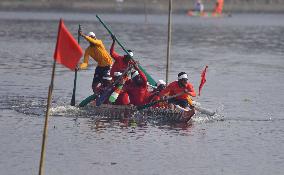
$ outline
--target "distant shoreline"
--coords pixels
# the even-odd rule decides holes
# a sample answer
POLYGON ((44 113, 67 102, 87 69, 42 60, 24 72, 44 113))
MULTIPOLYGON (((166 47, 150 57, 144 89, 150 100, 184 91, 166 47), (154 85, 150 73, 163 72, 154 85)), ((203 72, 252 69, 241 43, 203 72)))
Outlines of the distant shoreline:
MULTIPOLYGON (((140 13, 158 14, 167 13, 168 9, 168 0, 136 0, 120 2, 116 2, 115 0, 103 0, 105 1, 93 0, 91 3, 87 0, 71 0, 67 1, 63 0, 61 1, 57 0, 43 0, 39 1, 31 0, 22 1, 18 0, 0 0, 0 11, 49 11, 84 12, 107 13, 131 13, 142 14, 140 13)), ((280 0, 276 2, 271 2, 259 0, 257 4, 255 1, 249 1, 239 0, 238 3, 225 3, 224 12, 235 13, 284 13, 284 0, 280 0)), ((175 1, 173 0, 173 13, 185 13, 194 6, 193 1, 185 0, 179 0, 175 1)), ((214 6, 214 0, 211 0, 210 3, 205 3, 205 11, 212 11, 214 6)))

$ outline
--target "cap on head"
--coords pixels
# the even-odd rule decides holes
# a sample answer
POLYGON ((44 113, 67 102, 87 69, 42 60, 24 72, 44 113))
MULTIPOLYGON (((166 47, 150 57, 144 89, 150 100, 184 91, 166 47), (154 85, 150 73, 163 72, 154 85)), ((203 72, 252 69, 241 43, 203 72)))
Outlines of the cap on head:
POLYGON ((188 79, 188 77, 186 73, 184 72, 180 72, 178 75, 178 80, 184 79, 188 79))
POLYGON ((134 55, 132 51, 133 50, 127 50, 130 56, 133 57, 134 55))
POLYGON ((138 71, 134 71, 133 73, 132 71, 131 77, 132 79, 138 75, 139 75, 138 71))
POLYGON ((114 76, 117 77, 121 76, 123 74, 120 72, 114 72, 114 76))
POLYGON ((90 32, 89 31, 88 36, 92 37, 96 37, 95 33, 94 32, 90 32))
POLYGON ((157 85, 157 87, 161 85, 165 85, 167 84, 163 81, 165 80, 158 80, 157 85))

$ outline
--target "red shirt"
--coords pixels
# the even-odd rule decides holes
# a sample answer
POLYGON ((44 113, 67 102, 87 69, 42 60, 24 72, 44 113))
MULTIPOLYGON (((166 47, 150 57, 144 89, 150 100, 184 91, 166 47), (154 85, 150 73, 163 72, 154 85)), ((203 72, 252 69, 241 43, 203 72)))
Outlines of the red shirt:
POLYGON ((128 62, 125 62, 124 60, 126 56, 121 56, 114 51, 114 43, 116 42, 113 42, 111 46, 110 53, 110 54, 115 61, 113 65, 112 66, 110 73, 111 76, 113 77, 114 72, 122 72, 120 73, 124 72, 125 68, 126 70, 128 66, 128 62))
POLYGON ((179 93, 184 92, 185 88, 186 89, 188 90, 188 94, 187 93, 177 97, 175 98, 178 99, 187 100, 188 95, 189 94, 190 96, 195 97, 196 95, 196 93, 195 92, 192 84, 188 82, 187 83, 185 87, 181 87, 178 85, 178 81, 173 81, 175 82, 170 83, 165 89, 160 92, 160 95, 165 96, 163 95, 169 94, 169 96, 175 95, 179 93))
POLYGON ((131 80, 127 81, 124 86, 124 91, 128 93, 130 101, 130 103, 136 106, 143 105, 147 103, 148 103, 149 92, 147 90, 147 79, 144 73, 140 70, 138 70, 139 74, 141 77, 143 81, 143 84, 139 86, 138 86, 131 80))
POLYGON ((128 105, 130 102, 128 94, 125 92, 121 92, 115 102, 116 105, 128 105))

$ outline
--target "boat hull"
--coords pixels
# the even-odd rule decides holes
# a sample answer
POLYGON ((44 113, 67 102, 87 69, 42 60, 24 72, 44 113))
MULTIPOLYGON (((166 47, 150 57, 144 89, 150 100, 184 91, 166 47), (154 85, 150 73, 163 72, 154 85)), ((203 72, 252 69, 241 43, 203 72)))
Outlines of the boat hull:
POLYGON ((86 107, 90 109, 91 109, 92 115, 96 116, 100 116, 100 118, 109 119, 118 119, 133 118, 139 120, 150 120, 159 122, 180 123, 184 123, 188 122, 195 113, 195 111, 193 110, 187 111, 183 111, 179 109, 175 109, 155 108, 149 108, 138 111, 135 106, 130 106, 112 105, 102 104, 102 105, 98 107, 95 104, 91 103, 86 107))
POLYGON ((201 12, 193 11, 189 10, 187 13, 188 16, 194 17, 198 17, 213 18, 217 18, 227 16, 224 14, 220 14, 212 12, 201 12))

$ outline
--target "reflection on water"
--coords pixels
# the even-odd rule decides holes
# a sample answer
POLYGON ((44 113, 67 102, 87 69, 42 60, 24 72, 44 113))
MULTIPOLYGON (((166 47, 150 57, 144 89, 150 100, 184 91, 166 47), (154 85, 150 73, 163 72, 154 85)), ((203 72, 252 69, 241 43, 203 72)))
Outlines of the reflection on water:
MULTIPOLYGON (((74 73, 59 65, 57 66, 49 129, 46 163, 46 174, 164 174, 283 174, 284 161, 283 142, 284 134, 283 121, 284 105, 280 99, 284 99, 284 62, 283 58, 284 28, 283 15, 270 15, 236 14, 231 18, 213 19, 191 18, 184 15, 174 15, 170 71, 170 81, 175 80, 178 72, 186 71, 196 90, 200 81, 200 71, 208 64, 207 81, 203 89, 202 96, 197 99, 203 107, 217 111, 217 115, 210 117, 197 114, 188 124, 173 124, 138 120, 110 120, 92 115, 92 109, 81 109, 69 106, 73 87, 74 73)), ((53 55, 59 18, 64 17, 66 26, 75 37, 79 22, 83 27, 84 32, 94 31, 109 49, 111 42, 111 37, 96 19, 94 14, 1 12, 0 13, 0 158, 0 170, 2 174, 33 174, 37 173, 46 100, 51 74, 53 55)), ((112 30, 123 44, 134 51, 135 57, 156 80, 165 78, 167 31, 167 15, 148 15, 148 24, 144 24, 144 15, 114 15, 102 14, 101 16, 110 26, 112 30)), ((92 60, 90 67, 87 71, 78 71, 76 103, 91 94, 91 82, 95 64, 92 60)), ((82 48, 86 48, 88 43, 81 41, 82 48)), ((116 50, 122 54, 122 50, 116 45, 116 50)))

